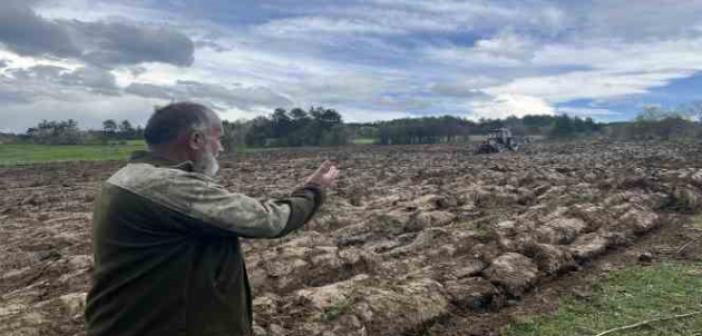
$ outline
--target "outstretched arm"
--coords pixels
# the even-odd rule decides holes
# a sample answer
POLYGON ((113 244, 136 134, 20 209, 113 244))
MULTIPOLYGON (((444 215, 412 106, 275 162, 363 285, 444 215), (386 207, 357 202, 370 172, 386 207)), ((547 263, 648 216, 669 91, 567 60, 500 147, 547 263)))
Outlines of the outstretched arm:
POLYGON ((308 178, 303 186, 293 191, 289 197, 262 202, 242 194, 230 192, 218 184, 198 174, 187 174, 175 176, 162 186, 141 190, 147 197, 181 212, 197 220, 203 226, 196 229, 214 233, 229 234, 234 233, 242 237, 259 238, 273 238, 283 236, 299 228, 311 219, 324 201, 326 188, 331 187, 340 172, 328 161, 322 164, 317 171, 308 178))

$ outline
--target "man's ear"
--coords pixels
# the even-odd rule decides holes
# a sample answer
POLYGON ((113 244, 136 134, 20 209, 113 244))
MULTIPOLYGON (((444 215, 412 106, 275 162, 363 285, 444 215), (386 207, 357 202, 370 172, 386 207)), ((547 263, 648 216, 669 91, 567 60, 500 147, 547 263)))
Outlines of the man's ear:
POLYGON ((202 132, 198 131, 194 131, 190 133, 188 141, 188 144, 191 150, 198 150, 204 148, 205 142, 204 135, 202 132))

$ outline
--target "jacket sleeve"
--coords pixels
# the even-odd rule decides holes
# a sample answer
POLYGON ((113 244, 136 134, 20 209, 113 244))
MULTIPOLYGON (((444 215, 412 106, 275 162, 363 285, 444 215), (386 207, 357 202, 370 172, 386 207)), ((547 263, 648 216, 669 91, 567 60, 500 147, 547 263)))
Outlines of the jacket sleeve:
POLYGON ((170 182, 164 191, 162 197, 168 199, 168 202, 189 216, 199 220, 203 225, 214 226, 215 232, 220 230, 223 234, 234 233, 242 237, 257 238, 274 238, 283 236, 297 229, 310 220, 322 204, 324 197, 324 191, 316 185, 308 184, 293 191, 289 197, 281 199, 269 200, 263 202, 239 193, 231 193, 220 185, 211 180, 191 176, 189 177, 180 177, 170 182))
POLYGON ((273 237, 281 237, 301 227, 310 220, 317 211, 323 202, 325 197, 323 189, 316 185, 312 184, 306 184, 306 185, 293 191, 290 197, 286 198, 286 199, 274 201, 280 204, 287 204, 290 208, 290 214, 282 230, 273 237))
POLYGON ((186 223, 184 229, 201 231, 209 234, 226 235, 234 234, 245 237, 260 238, 280 237, 300 227, 309 220, 320 207, 324 199, 324 192, 319 186, 308 184, 293 191, 289 197, 262 202, 242 194, 230 192, 214 180, 202 174, 186 172, 178 169, 158 168, 148 164, 130 164, 112 176, 107 183, 130 191, 148 200, 169 208, 193 220, 186 223))

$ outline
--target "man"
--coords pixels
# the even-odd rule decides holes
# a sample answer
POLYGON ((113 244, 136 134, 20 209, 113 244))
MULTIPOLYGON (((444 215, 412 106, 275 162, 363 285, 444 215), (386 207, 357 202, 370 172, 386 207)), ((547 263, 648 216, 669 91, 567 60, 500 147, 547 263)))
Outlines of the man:
POLYGON ((184 102, 171 104, 155 111, 144 130, 149 151, 136 154, 129 164, 110 177, 104 185, 96 204, 93 221, 95 265, 93 287, 88 295, 86 313, 88 335, 250 335, 252 322, 251 297, 246 270, 238 237, 271 238, 284 236, 308 222, 324 200, 324 189, 335 181, 339 171, 327 161, 287 198, 262 202, 241 194, 231 193, 211 179, 218 171, 217 155, 223 150, 220 141, 223 126, 215 113, 202 105, 184 102))

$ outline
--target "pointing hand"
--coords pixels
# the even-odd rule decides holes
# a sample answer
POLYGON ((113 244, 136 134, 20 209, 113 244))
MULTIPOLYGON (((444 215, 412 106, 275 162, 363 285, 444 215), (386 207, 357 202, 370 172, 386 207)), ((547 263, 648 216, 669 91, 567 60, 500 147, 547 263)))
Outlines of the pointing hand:
POLYGON ((332 164, 332 162, 327 160, 323 162, 317 170, 308 178, 306 182, 316 184, 320 186, 325 188, 329 187, 333 185, 340 171, 332 164))

